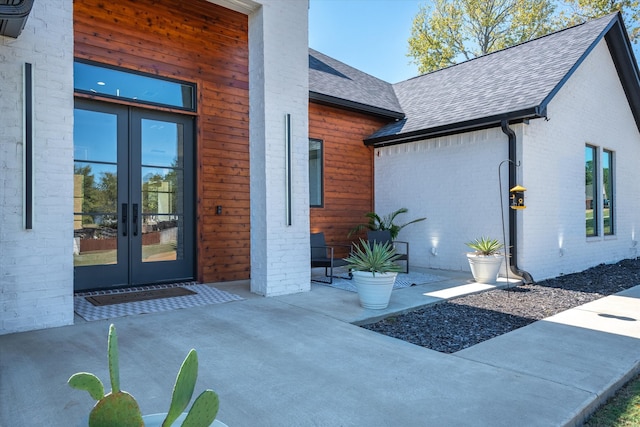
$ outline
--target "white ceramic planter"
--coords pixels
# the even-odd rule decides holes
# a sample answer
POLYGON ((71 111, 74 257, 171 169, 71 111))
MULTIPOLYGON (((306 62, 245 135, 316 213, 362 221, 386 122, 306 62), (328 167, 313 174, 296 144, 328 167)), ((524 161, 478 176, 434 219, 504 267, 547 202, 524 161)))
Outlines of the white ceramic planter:
POLYGON ((371 272, 353 271, 353 279, 357 289, 361 306, 365 308, 374 309, 383 309, 388 306, 397 274, 396 272, 390 273, 376 273, 375 276, 371 272))
MULTIPOLYGON (((145 427, 161 427, 162 423, 166 417, 167 413, 157 413, 155 414, 143 415, 142 419, 143 419, 145 427)), ((188 414, 185 412, 180 415, 173 424, 173 426, 180 426, 188 414)), ((210 425, 213 427, 228 427, 226 424, 218 420, 214 420, 213 424, 210 425)), ((88 417, 83 420, 79 427, 84 427, 88 426, 88 417)))
POLYGON ((478 255, 474 253, 468 253, 467 256, 473 277, 476 282, 486 284, 496 284, 498 276, 503 259, 503 254, 489 255, 478 255))
MULTIPOLYGON (((144 415, 143 419, 145 427, 160 427, 166 416, 166 413, 159 413, 157 414, 144 415)), ((185 412, 180 415, 173 424, 173 426, 180 426, 188 414, 185 412)), ((227 425, 220 421, 214 420, 212 427, 228 427, 227 425)))

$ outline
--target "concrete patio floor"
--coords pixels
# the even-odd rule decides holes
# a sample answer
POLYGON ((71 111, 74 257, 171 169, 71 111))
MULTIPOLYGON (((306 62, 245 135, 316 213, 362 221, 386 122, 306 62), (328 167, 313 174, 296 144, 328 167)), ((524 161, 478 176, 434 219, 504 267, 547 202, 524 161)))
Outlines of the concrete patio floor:
POLYGON ((247 283, 217 284, 218 288, 242 295, 246 300, 194 308, 90 322, 79 320, 72 326, 0 336, 0 426, 76 426, 94 404, 88 393, 70 388, 66 383, 70 375, 79 371, 95 372, 110 390, 106 354, 108 325, 114 322, 119 332, 121 387, 136 396, 143 413, 166 412, 178 368, 190 348, 197 348, 201 367, 195 394, 210 387, 220 394, 221 405, 218 418, 230 426, 542 426, 580 425, 588 413, 640 369, 640 286, 568 311, 453 354, 438 353, 352 325, 441 300, 455 294, 476 290, 468 274, 435 271, 446 278, 440 282, 393 291, 390 307, 383 312, 359 308, 356 294, 315 284, 308 293, 266 298, 249 293, 247 283))

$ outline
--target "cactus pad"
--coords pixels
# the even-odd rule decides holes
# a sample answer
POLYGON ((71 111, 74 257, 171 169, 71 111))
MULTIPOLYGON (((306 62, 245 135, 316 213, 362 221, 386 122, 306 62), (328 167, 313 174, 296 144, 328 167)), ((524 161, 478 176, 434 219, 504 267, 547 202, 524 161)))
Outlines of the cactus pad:
POLYGON ((82 372, 73 375, 69 378, 68 383, 71 387, 81 390, 87 390, 93 399, 97 400, 101 400, 104 396, 104 387, 100 379, 93 374, 82 372))
POLYGON ((211 390, 204 390, 194 402, 186 418, 182 424, 182 427, 195 427, 210 426, 215 419, 219 408, 219 399, 217 394, 211 390))
POLYGON ((144 426, 141 413, 138 405, 135 399, 127 392, 120 391, 116 393, 109 393, 102 399, 96 403, 89 416, 89 427, 140 427, 144 426))

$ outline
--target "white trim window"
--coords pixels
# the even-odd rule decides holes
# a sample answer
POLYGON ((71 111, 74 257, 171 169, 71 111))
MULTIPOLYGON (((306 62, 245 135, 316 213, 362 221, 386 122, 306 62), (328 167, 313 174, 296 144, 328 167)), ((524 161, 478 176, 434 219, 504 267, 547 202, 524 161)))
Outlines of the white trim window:
POLYGON ((586 236, 591 237, 615 234, 615 185, 614 152, 606 149, 586 144, 585 149, 585 200, 586 204, 585 219, 586 236))
POLYGON ((323 207, 323 141, 316 139, 309 139, 309 193, 310 207, 323 207))

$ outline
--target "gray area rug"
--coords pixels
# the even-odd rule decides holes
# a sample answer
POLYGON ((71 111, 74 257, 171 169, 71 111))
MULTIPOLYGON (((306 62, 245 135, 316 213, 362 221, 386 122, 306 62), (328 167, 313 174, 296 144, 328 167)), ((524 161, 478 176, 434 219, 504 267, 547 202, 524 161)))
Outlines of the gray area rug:
MULTIPOLYGON (((410 272, 407 274, 403 273, 399 273, 396 278, 393 289, 398 289, 440 281, 445 279, 444 277, 420 272, 410 272)), ((340 278, 333 277, 333 284, 312 281, 313 284, 325 285, 344 290, 353 292, 357 292, 355 284, 352 280, 341 278, 348 276, 348 271, 344 268, 334 268, 334 276, 339 276, 340 278)), ((324 268, 312 269, 312 279, 315 280, 327 281, 330 279, 324 275, 324 268)))
POLYGON ((191 284, 158 285, 147 288, 139 288, 124 290, 79 293, 74 295, 74 312, 86 320, 90 321, 114 318, 140 314, 173 310, 234 301, 243 300, 240 296, 205 285, 191 284), (111 293, 136 292, 142 289, 161 289, 165 287, 174 287, 179 286, 196 293, 189 295, 116 304, 101 306, 95 306, 88 301, 87 297, 111 293))

